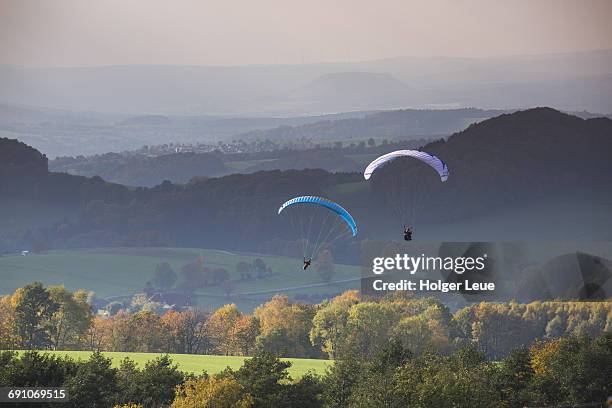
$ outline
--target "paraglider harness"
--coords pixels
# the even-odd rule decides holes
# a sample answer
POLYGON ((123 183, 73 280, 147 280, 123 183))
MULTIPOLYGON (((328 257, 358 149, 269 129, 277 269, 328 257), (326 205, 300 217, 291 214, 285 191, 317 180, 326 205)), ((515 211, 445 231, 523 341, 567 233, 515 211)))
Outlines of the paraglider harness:
POLYGON ((311 259, 309 259, 307 260, 304 256, 304 261, 303 270, 306 270, 311 264, 311 259))
POLYGON ((412 239, 412 233, 411 229, 407 226, 405 226, 404 229, 404 240, 409 241, 413 240, 412 239))

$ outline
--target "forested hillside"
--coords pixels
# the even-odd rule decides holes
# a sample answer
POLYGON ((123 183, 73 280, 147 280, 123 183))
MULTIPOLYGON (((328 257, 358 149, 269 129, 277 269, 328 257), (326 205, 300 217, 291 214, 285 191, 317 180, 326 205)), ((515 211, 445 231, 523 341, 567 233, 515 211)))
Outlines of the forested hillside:
MULTIPOLYGON (((447 183, 427 183, 422 186, 429 194, 426 215, 449 220, 476 214, 485 210, 518 202, 525 202, 558 194, 560 201, 572 198, 587 200, 592 193, 612 186, 612 163, 609 153, 612 149, 612 119, 602 118, 584 120, 546 107, 507 114, 475 124, 460 132, 454 134, 445 142, 435 142, 424 146, 422 150, 442 158, 450 170, 451 174, 447 183)), ((374 189, 382 195, 387 195, 399 173, 407 174, 404 180, 411 183, 416 178, 436 179, 428 172, 424 172, 418 162, 397 160, 382 170, 379 178, 373 178, 374 189)))
POLYGON ((195 176, 217 176, 228 172, 220 155, 213 153, 179 153, 163 155, 158 157, 148 157, 141 155, 133 155, 113 153, 109 153, 89 158, 81 157, 77 158, 65 157, 54 161, 54 168, 58 171, 90 177, 99 176, 108 181, 133 186, 155 186, 165 180, 169 180, 178 183, 185 183, 195 176))
MULTIPOLYGON (((609 157, 612 146, 612 121, 608 119, 581 119, 545 107, 500 116, 469 127, 444 141, 427 144, 423 150, 436 155, 447 163, 451 173, 448 183, 440 183, 426 167, 409 160, 397 160, 384 168, 367 183, 360 173, 330 173, 320 170, 265 171, 248 174, 193 180, 187 184, 164 183, 154 188, 130 188, 105 182, 98 177, 90 178, 43 172, 46 162, 40 154, 13 141, 3 139, 1 151, 19 146, 38 172, 10 173, 14 165, 2 162, 2 200, 23 199, 35 200, 40 205, 57 204, 76 209, 72 214, 42 228, 31 228, 18 238, 3 236, 5 250, 36 242, 47 248, 86 246, 172 246, 209 247, 255 251, 267 247, 276 240, 290 241, 295 238, 276 213, 279 205, 290 197, 304 194, 321 195, 337 200, 350 210, 360 226, 359 239, 376 239, 388 226, 402 223, 390 210, 397 187, 392 181, 407 175, 409 183, 414 176, 424 181, 425 205, 419 216, 421 223, 468 222, 470 218, 515 205, 526 205, 543 199, 547 200, 544 208, 534 210, 518 221, 525 228, 536 227, 545 234, 549 225, 536 223, 542 216, 553 212, 565 202, 592 203, 597 195, 606 195, 612 182, 612 162, 609 157)), ((487 227, 487 238, 494 234, 501 240, 506 232, 492 224, 487 227)), ((595 239, 610 238, 608 229, 589 237, 595 239)), ((338 259, 346 258, 350 250, 340 250, 338 259)), ((446 240, 445 231, 441 230, 435 239, 446 240)), ((573 215, 589 216, 589 211, 580 211, 573 215)))

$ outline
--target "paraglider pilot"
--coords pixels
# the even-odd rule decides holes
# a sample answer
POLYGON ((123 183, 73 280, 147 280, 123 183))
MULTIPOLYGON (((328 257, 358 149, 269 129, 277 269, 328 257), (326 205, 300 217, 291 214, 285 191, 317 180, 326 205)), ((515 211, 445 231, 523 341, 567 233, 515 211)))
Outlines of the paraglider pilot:
POLYGON ((306 259, 304 256, 304 261, 303 270, 306 270, 311 264, 311 259, 306 259))
POLYGON ((412 239, 412 231, 408 226, 404 226, 404 240, 409 241, 413 240, 412 239))

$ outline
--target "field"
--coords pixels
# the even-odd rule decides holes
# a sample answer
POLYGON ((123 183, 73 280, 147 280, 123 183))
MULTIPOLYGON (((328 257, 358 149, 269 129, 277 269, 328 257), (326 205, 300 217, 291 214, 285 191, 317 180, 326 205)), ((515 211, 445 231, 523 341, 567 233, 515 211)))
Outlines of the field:
MULTIPOLYGON (((176 354, 170 354, 171 359, 179 366, 179 370, 190 373, 200 374, 204 371, 210 374, 220 372, 228 366, 235 370, 241 367, 246 357, 234 356, 200 355, 176 354)), ((293 365, 289 368, 289 372, 292 378, 298 378, 309 371, 313 371, 319 374, 323 374, 327 366, 331 364, 331 360, 305 359, 288 358, 283 361, 290 361, 293 365)), ((134 361, 141 369, 146 362, 155 358, 162 354, 149 353, 109 352, 103 352, 104 356, 112 358, 113 367, 118 367, 122 359, 128 357, 134 361)), ((75 359, 87 359, 92 352, 86 351, 44 351, 47 353, 58 355, 67 355, 75 359)))
POLYGON ((333 282, 324 284, 314 271, 303 272, 301 260, 285 257, 237 253, 227 251, 191 248, 99 248, 94 249, 49 251, 39 254, 31 253, 25 256, 18 254, 7 254, 0 257, 0 295, 11 293, 17 288, 37 280, 47 285, 63 285, 70 290, 84 289, 94 291, 97 296, 104 298, 128 296, 141 292, 145 283, 152 278, 157 264, 167 261, 175 271, 200 256, 204 257, 204 265, 211 268, 225 268, 231 275, 233 290, 230 298, 218 287, 210 287, 197 292, 195 298, 200 306, 215 308, 227 303, 236 303, 242 310, 250 310, 275 294, 282 293, 292 296, 300 294, 331 294, 358 287, 360 272, 358 267, 337 264, 333 282), (251 262, 259 256, 272 268, 273 274, 263 279, 242 281, 235 270, 236 264, 241 261, 251 262))
POLYGON ((231 161, 225 162, 225 166, 230 170, 238 172, 244 171, 254 166, 262 163, 271 162, 278 159, 265 159, 251 160, 231 161))

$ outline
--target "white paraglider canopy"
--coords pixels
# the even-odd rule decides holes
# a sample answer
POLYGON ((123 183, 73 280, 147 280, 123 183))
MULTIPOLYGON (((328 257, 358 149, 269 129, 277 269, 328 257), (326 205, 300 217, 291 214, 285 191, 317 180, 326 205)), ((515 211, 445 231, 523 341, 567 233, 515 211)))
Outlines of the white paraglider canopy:
POLYGON ((383 191, 388 204, 397 217, 401 219, 404 226, 414 226, 421 210, 426 207, 427 197, 431 191, 428 183, 434 181, 437 172, 441 182, 446 182, 449 176, 449 170, 446 164, 437 157, 429 153, 418 150, 399 150, 382 155, 370 163, 366 168, 363 175, 366 180, 370 179, 373 173, 386 164, 398 158, 406 157, 417 160, 428 166, 417 166, 408 171, 400 166, 397 170, 380 179, 382 185, 387 187, 379 191, 383 191), (428 167, 436 171, 436 173, 430 172, 428 167))
POLYGON ((391 152, 377 158, 368 165, 364 172, 364 177, 367 181, 377 169, 387 163, 399 157, 411 157, 419 160, 425 163, 437 171, 440 176, 441 181, 443 182, 447 181, 449 174, 448 168, 444 162, 437 157, 428 153, 416 150, 400 150, 391 152))

